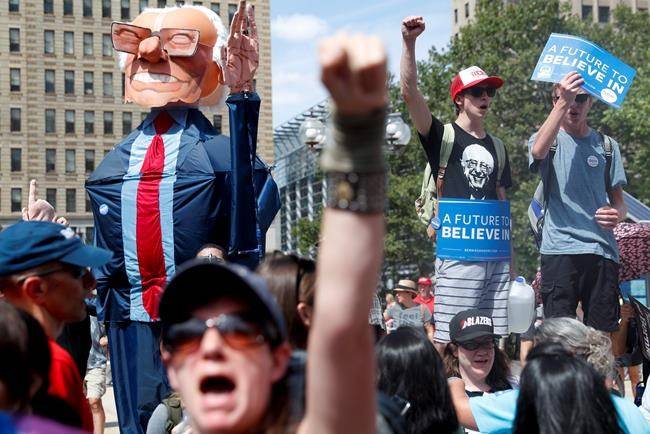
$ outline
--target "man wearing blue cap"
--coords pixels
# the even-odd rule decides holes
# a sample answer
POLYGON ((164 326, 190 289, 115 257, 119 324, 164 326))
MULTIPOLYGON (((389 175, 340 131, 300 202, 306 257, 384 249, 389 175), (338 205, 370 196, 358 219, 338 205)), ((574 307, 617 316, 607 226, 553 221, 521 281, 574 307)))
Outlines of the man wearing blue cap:
POLYGON ((8 302, 29 313, 39 321, 48 336, 52 361, 50 369, 50 385, 48 393, 63 400, 80 416, 82 428, 88 431, 93 431, 92 416, 83 392, 81 379, 71 356, 55 342, 65 324, 83 320, 87 314, 84 300, 95 286, 95 279, 88 268, 104 265, 113 257, 110 251, 84 245, 72 229, 48 221, 21 221, 0 233, 0 288, 8 302))

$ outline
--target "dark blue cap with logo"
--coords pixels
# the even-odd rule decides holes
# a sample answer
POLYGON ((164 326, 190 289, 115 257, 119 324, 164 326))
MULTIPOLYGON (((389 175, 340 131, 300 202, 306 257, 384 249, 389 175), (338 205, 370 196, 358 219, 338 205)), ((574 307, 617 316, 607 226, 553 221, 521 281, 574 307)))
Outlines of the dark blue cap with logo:
POLYGON ((72 229, 53 222, 41 221, 21 221, 0 232, 0 276, 7 276, 25 271, 49 262, 57 261, 83 267, 95 267, 103 265, 111 259, 113 252, 103 249, 85 245, 72 229))
POLYGON ((483 313, 478 309, 470 309, 456 314, 450 321, 449 328, 450 338, 452 342, 462 343, 485 336, 499 337, 494 333, 493 322, 491 317, 483 313))

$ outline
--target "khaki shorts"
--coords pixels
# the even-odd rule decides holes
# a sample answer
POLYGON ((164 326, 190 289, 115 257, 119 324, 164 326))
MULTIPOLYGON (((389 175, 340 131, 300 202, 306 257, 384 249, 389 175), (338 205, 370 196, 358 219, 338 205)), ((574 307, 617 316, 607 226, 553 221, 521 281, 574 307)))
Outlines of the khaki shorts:
POLYGON ((86 394, 86 398, 101 398, 105 394, 106 390, 106 372, 104 367, 99 367, 97 368, 93 368, 88 370, 84 379, 86 394))

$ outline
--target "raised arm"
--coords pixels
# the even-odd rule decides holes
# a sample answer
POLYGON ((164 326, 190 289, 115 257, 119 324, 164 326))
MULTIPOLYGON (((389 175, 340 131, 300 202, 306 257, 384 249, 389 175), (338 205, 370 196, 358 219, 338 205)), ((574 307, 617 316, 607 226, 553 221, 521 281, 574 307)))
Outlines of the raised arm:
POLYGON ((545 159, 558 134, 562 121, 564 117, 575 100, 577 94, 580 87, 584 82, 581 76, 576 72, 570 72, 559 82, 553 96, 553 108, 537 134, 535 141, 531 149, 531 154, 535 160, 541 160, 545 159))
POLYGON ((341 35, 326 40, 320 45, 320 57, 323 82, 331 94, 334 105, 332 141, 323 154, 322 167, 327 176, 328 188, 328 206, 324 212, 318 263, 316 309, 309 337, 307 381, 307 414, 300 428, 301 433, 336 434, 340 433, 371 434, 376 432, 375 367, 372 335, 367 320, 383 257, 384 220, 383 215, 385 175, 382 147, 386 100, 386 53, 377 38, 341 35))
POLYGON ((421 135, 426 136, 431 126, 431 113, 424 97, 417 87, 417 70, 415 56, 415 43, 417 38, 425 29, 425 24, 423 18, 419 16, 405 18, 402 22, 401 30, 403 39, 403 45, 400 66, 400 83, 401 93, 416 128, 421 135))

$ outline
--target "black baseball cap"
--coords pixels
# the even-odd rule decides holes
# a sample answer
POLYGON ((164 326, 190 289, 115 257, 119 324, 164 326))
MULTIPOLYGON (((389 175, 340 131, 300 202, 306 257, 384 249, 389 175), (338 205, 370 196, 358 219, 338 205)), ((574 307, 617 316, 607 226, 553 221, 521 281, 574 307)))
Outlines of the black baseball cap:
POLYGON ((486 315, 477 309, 468 310, 460 312, 453 317, 449 325, 450 337, 451 341, 461 343, 485 336, 499 337, 494 332, 493 323, 492 318, 486 315))
POLYGON ((112 258, 112 251, 85 245, 73 229, 56 223, 45 221, 20 221, 0 233, 0 276, 8 276, 25 271, 49 262, 57 261, 83 267, 97 267, 105 264, 112 258))
POLYGON ((199 258, 187 262, 180 267, 165 289, 159 304, 159 313, 162 326, 162 338, 164 343, 170 326, 190 320, 195 310, 225 297, 232 297, 244 301, 253 311, 260 313, 260 320, 271 326, 271 346, 275 346, 287 340, 286 326, 280 309, 272 294, 268 291, 266 283, 263 279, 246 268, 235 264, 210 261, 199 258))

